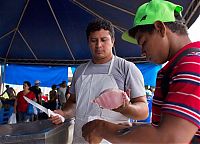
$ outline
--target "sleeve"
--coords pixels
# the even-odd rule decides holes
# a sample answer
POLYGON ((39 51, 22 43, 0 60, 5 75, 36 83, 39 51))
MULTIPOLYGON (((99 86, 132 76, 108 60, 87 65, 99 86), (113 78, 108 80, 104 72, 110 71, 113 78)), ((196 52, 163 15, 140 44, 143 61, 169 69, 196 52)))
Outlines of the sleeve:
POLYGON ((125 80, 125 88, 127 89, 131 89, 131 98, 135 98, 137 97, 146 95, 145 93, 144 80, 143 76, 141 72, 136 66, 136 65, 130 62, 129 61, 127 65, 126 63, 126 70, 127 74, 125 80))
POLYGON ((32 91, 30 94, 30 98, 33 100, 34 99, 36 99, 36 97, 34 93, 32 91))
POLYGON ((86 64, 81 64, 83 65, 78 66, 74 73, 74 74, 72 78, 71 86, 69 90, 69 91, 71 94, 75 94, 75 86, 76 82, 81 75, 83 71, 84 67, 85 69, 86 64))
POLYGON ((72 79, 71 86, 69 91, 71 94, 75 94, 75 79, 76 71, 75 71, 73 76, 72 79))
POLYGON ((39 90, 39 94, 43 93, 42 92, 40 87, 39 90))

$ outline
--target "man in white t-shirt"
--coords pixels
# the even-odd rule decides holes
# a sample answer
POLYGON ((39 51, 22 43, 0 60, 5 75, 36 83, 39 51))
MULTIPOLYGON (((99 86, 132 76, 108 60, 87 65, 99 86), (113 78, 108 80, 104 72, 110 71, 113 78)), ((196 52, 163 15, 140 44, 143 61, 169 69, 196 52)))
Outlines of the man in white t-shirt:
MULTIPOLYGON (((82 136, 81 130, 82 126, 93 118, 98 118, 103 119, 117 123, 128 122, 128 119, 131 118, 136 120, 145 119, 148 115, 148 108, 145 93, 143 76, 139 70, 134 64, 123 59, 113 55, 112 50, 115 41, 114 34, 114 29, 111 23, 105 20, 98 19, 90 23, 87 28, 86 32, 89 45, 92 55, 92 60, 85 64, 80 65, 76 70, 72 80, 70 91, 70 96, 65 106, 62 111, 54 111, 68 118, 75 116, 75 123, 74 136, 73 143, 87 143, 82 136), (109 88, 113 88, 118 89, 125 91, 131 90, 130 93, 130 103, 128 102, 118 108, 114 110, 109 110, 100 108, 100 107, 92 102, 100 93, 109 88)), ((57 124, 61 123, 60 117, 55 116, 51 119, 53 123, 57 124)), ((103 143, 107 143, 105 140, 103 143)))

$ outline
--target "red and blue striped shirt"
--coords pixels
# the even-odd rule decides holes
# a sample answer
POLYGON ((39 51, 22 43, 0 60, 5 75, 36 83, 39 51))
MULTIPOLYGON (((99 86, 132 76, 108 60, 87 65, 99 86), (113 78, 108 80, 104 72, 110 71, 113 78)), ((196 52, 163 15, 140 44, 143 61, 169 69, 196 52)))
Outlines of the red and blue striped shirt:
POLYGON ((200 48, 200 42, 195 42, 189 44, 185 46, 180 50, 175 55, 158 73, 156 84, 156 89, 154 94, 152 110, 152 125, 156 126, 159 125, 162 115, 162 113, 165 113, 173 115, 184 119, 189 121, 197 126, 199 130, 197 132, 195 136, 199 141, 200 139, 200 53, 198 52, 191 52, 182 57, 174 66, 172 71, 169 76, 170 81, 169 82, 169 86, 168 93, 165 97, 163 95, 161 87, 162 80, 164 75, 169 68, 170 66, 181 53, 187 49, 192 48, 200 48))

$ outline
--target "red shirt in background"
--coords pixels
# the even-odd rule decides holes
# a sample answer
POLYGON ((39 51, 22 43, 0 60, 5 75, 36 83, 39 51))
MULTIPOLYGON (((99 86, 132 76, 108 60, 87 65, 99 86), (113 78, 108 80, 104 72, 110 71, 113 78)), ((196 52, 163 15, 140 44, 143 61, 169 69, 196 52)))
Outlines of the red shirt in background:
POLYGON ((26 112, 28 107, 28 105, 27 101, 22 97, 25 96, 32 100, 36 99, 36 98, 35 94, 31 91, 25 95, 24 95, 23 91, 20 91, 17 95, 17 112, 26 112))

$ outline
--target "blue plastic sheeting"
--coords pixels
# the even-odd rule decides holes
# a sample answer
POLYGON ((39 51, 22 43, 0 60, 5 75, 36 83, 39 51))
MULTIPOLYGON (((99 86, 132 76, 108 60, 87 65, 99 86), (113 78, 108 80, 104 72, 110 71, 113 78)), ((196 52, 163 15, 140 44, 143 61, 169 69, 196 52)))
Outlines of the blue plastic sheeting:
MULTIPOLYGON (((20 85, 23 84, 23 81, 27 80, 31 82, 33 85, 35 80, 40 80, 41 82, 41 86, 46 87, 51 87, 53 83, 54 84, 58 84, 62 82, 64 79, 67 83, 68 81, 68 67, 66 66, 41 66, 23 65, 18 65, 10 64, 6 66, 5 71, 5 83, 20 85)), ((156 81, 157 73, 161 68, 161 65, 157 65, 149 63, 144 63, 140 64, 136 64, 136 66, 139 68, 143 75, 145 85, 155 86, 156 85, 156 81)), ((72 67, 72 72, 73 74, 76 68, 77 67, 72 67)))
POLYGON ((30 81, 33 86, 35 80, 40 80, 41 82, 41 84, 39 84, 43 87, 51 87, 53 83, 54 84, 59 84, 63 81, 66 80, 64 81, 68 82, 68 67, 66 66, 42 66, 18 65, 10 64, 6 66, 5 71, 5 83, 20 85, 23 84, 24 81, 30 81))
POLYGON ((145 85, 154 86, 155 88, 156 82, 157 73, 162 67, 162 65, 158 65, 150 63, 145 63, 141 64, 136 64, 136 65, 140 70, 142 72, 144 79, 144 81, 145 85))

